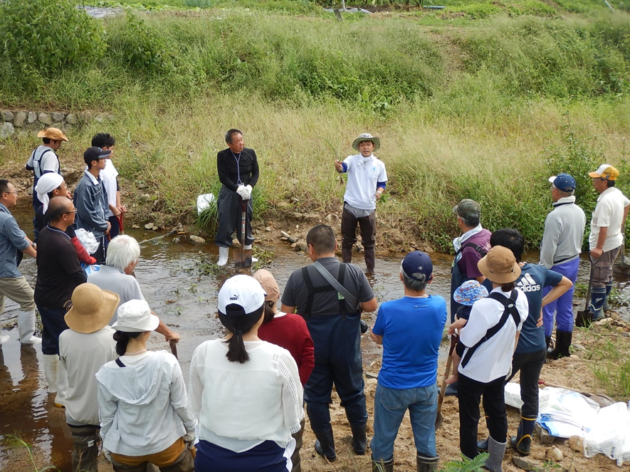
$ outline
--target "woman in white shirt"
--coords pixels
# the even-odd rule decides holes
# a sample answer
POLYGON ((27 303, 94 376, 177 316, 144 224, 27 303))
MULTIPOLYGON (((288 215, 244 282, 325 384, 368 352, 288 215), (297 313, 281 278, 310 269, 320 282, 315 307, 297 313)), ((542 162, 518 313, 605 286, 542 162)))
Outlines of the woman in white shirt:
POLYGON ((111 461, 116 471, 135 472, 146 472, 148 463, 154 464, 163 472, 190 472, 195 469, 191 450, 196 421, 188 409, 185 384, 179 363, 173 355, 164 351, 148 352, 146 346, 147 340, 159 324, 159 319, 153 315, 147 302, 143 300, 131 300, 118 307, 118 320, 112 327, 117 330, 113 337, 117 342, 116 348, 119 358, 104 365, 96 375, 99 386, 98 396, 103 448, 111 454, 111 461))
POLYGON ((461 362, 458 369, 459 377, 460 448, 463 455, 471 459, 479 454, 477 443, 478 424, 480 415, 479 405, 482 398, 484 410, 490 435, 488 445, 489 458, 484 466, 492 472, 500 472, 507 442, 507 418, 504 400, 504 387, 505 379, 511 369, 512 357, 523 323, 528 315, 529 308, 525 294, 516 288, 514 283, 522 272, 511 250, 501 246, 495 246, 478 263, 479 271, 492 282, 493 289, 489 296, 475 302, 466 326, 462 328, 460 336, 461 362))
POLYGON ((199 422, 199 439, 194 467, 197 472, 282 472, 291 470, 291 457, 296 441, 290 436, 300 430, 300 422, 304 416, 302 407, 303 395, 296 363, 287 350, 258 338, 258 329, 263 321, 265 293, 258 281, 246 275, 237 275, 227 280, 219 292, 218 301, 219 319, 229 332, 224 338, 204 342, 194 351, 190 368, 190 391, 191 407, 199 422))

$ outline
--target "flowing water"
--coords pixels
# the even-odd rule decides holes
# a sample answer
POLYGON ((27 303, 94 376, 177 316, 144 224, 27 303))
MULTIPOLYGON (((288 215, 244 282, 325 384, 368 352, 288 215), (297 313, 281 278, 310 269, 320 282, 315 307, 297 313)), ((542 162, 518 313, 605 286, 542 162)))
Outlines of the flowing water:
MULTIPOLYGON (((204 340, 220 337, 222 329, 216 315, 216 296, 223 281, 235 273, 235 269, 226 269, 217 274, 201 275, 205 266, 201 260, 217 260, 217 248, 212 244, 196 246, 185 243, 173 244, 166 238, 157 242, 143 245, 140 261, 135 272, 145 297, 153 309, 170 327, 181 335, 178 351, 179 359, 186 379, 193 350, 204 340)), ((48 396, 42 368, 41 347, 20 346, 16 327, 7 332, 12 339, 0 348, 0 441, 13 434, 19 434, 24 441, 32 445, 47 465, 53 465, 63 472, 70 470, 70 453, 72 445, 63 410, 55 408, 48 396)), ((369 279, 379 302, 400 298, 403 293, 399 275, 401 257, 377 258, 377 273, 369 279)), ((273 261, 268 268, 274 275, 282 289, 292 271, 311 262, 304 254, 294 252, 286 245, 274 245, 264 248, 274 253, 273 261)), ((450 286, 450 267, 452 256, 434 253, 432 257, 434 265, 434 279, 429 288, 430 292, 448 298, 450 286)), ((23 197, 13 212, 21 227, 30 235, 32 231, 32 212, 29 199, 23 197)), ((369 372, 374 362, 380 359, 380 351, 365 334, 362 341, 365 369, 369 372)), ((33 286, 35 281, 35 261, 26 257, 19 268, 33 286)), ((7 300, 4 314, 0 314, 0 324, 8 324, 17 314, 17 305, 7 300)), ((155 232, 139 230, 125 231, 140 241, 158 236, 155 232)), ((10 458, 5 445, 0 445, 0 470, 10 467, 10 458)), ((152 349, 169 349, 161 335, 154 334, 149 342, 152 349)), ((588 262, 583 259, 580 270, 580 278, 583 282, 588 276, 588 262)), ((538 253, 530 253, 526 259, 530 262, 538 262, 538 253)), ((368 322, 372 324, 375 314, 368 314, 368 322)), ((365 267, 362 260, 357 260, 358 266, 365 267)))

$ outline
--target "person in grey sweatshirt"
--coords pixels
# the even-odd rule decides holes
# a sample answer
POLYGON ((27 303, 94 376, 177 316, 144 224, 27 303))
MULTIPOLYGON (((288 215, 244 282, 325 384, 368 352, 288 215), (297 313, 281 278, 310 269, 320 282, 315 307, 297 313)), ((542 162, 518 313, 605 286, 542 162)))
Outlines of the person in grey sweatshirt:
MULTIPOLYGON (((559 273, 566 277, 573 283, 572 287, 559 298, 543 307, 543 319, 545 335, 548 348, 550 344, 554 321, 554 313, 556 313, 556 348, 548 350, 548 357, 553 359, 569 356, 569 348, 572 342, 573 320, 573 314, 572 310, 574 287, 577 277, 579 262, 586 222, 584 211, 575 203, 576 197, 573 195, 576 187, 576 181, 572 176, 564 173, 548 178, 552 185, 551 191, 554 210, 547 215, 540 254, 540 264, 546 268, 559 273)), ((552 287, 545 287, 543 294, 544 297, 551 291, 552 287)))

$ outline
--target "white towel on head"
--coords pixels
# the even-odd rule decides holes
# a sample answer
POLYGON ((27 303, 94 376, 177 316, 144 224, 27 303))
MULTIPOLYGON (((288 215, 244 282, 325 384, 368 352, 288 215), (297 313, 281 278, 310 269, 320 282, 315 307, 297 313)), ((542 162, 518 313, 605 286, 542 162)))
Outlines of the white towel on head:
POLYGON ((62 176, 56 173, 46 173, 40 177, 37 184, 35 188, 36 193, 39 200, 43 205, 43 212, 45 213, 48 207, 49 201, 48 193, 49 193, 58 188, 62 184, 64 180, 62 176))

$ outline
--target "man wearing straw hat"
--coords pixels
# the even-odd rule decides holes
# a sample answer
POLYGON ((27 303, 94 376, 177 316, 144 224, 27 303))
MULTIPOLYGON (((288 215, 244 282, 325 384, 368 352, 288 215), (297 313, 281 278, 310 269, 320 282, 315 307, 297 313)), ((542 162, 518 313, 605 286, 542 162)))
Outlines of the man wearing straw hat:
MULTIPOLYGON (((26 169, 33 172, 34 176, 33 189, 33 208, 36 213, 42 203, 37 196, 35 189, 41 176, 47 173, 60 173, 60 164, 56 152, 60 147, 63 141, 68 142, 67 136, 60 129, 51 127, 40 131, 37 135, 38 138, 42 138, 43 144, 37 147, 32 153, 26 164, 26 169)), ((35 230, 35 240, 37 240, 39 230, 35 230)))
POLYGON ((86 283, 77 287, 72 294, 72 307, 64 317, 69 329, 62 332, 59 338, 60 362, 67 372, 68 385, 65 403, 66 420, 69 425, 74 445, 72 456, 72 471, 97 471, 100 438, 99 428, 98 386, 95 375, 104 364, 117 358, 116 343, 113 338, 115 330, 108 325, 120 301, 117 294, 103 290, 92 284, 86 283))
POLYGON ((621 249, 624 241, 623 231, 630 207, 630 202, 619 189, 615 188, 616 181, 620 172, 614 167, 608 164, 603 164, 595 171, 589 173, 594 187, 599 194, 596 207, 592 214, 591 231, 589 238, 590 257, 592 266, 592 279, 591 300, 589 308, 594 322, 604 317, 603 308, 612 287, 612 276, 613 264, 621 249))
POLYGON ((342 243, 342 256, 343 262, 348 263, 352 261, 352 250, 356 240, 356 228, 358 223, 360 229, 366 266, 368 273, 373 273, 375 265, 376 201, 380 199, 386 188, 387 178, 385 164, 372 153, 380 148, 380 139, 368 133, 363 133, 353 142, 352 146, 360 154, 348 156, 344 161, 335 160, 335 166, 336 172, 348 174, 346 191, 344 197, 344 207, 341 221, 342 243))

